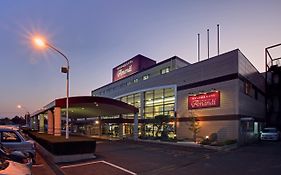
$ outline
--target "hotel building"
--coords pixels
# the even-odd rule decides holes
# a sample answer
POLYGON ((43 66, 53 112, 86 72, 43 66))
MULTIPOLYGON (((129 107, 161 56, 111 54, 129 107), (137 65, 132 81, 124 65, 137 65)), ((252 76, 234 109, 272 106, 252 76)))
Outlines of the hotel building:
MULTIPOLYGON (((134 106, 139 109, 138 116, 139 137, 155 137, 157 134, 157 128, 152 121, 157 115, 167 115, 170 119, 166 129, 167 129, 171 138, 184 139, 191 139, 194 133, 190 130, 191 118, 195 117, 199 124, 199 128, 198 138, 204 138, 212 134, 216 134, 218 141, 235 140, 242 144, 256 138, 262 125, 265 121, 265 96, 264 77, 238 49, 232 51, 198 62, 192 64, 176 56, 170 58, 158 63, 154 60, 141 55, 136 56, 121 64, 113 69, 112 82, 92 91, 92 96, 108 97, 119 100, 134 106)), ((102 134, 123 137, 129 137, 133 135, 134 116, 129 114, 111 117, 105 116, 100 116, 102 123, 102 134)))

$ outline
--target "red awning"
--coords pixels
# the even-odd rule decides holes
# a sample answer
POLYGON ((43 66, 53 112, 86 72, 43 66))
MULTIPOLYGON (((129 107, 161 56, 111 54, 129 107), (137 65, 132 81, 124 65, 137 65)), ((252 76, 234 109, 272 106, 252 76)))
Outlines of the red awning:
MULTIPOLYGON (((133 114, 138 112, 138 108, 118 100, 113 99, 104 97, 90 96, 78 96, 76 97, 69 97, 69 117, 72 118, 85 118, 101 116, 113 116, 123 114, 133 114)), ((57 99, 45 106, 40 110, 39 110, 35 112, 30 116, 35 116, 44 113, 49 110, 53 109, 56 107, 61 107, 62 109, 62 117, 65 116, 66 104, 66 98, 60 98, 62 99, 57 99)))

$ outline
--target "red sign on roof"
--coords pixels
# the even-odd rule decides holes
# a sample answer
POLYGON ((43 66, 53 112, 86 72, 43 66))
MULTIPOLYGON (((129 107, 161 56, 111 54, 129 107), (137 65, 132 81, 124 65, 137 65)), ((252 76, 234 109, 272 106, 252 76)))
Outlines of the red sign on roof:
POLYGON ((214 91, 216 92, 212 92, 201 94, 196 95, 192 96, 188 96, 188 108, 189 110, 194 109, 206 108, 215 107, 220 107, 220 92, 218 91, 214 91))
POLYGON ((141 55, 138 55, 134 57, 120 65, 114 68, 113 69, 113 81, 116 81, 124 78, 135 73, 145 69, 151 66, 156 64, 156 61, 150 59, 146 57, 141 55))

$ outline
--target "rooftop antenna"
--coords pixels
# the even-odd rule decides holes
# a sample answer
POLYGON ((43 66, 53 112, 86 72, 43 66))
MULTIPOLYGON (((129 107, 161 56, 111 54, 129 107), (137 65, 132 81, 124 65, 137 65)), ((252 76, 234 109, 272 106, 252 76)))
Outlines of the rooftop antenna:
POLYGON ((200 34, 198 33, 197 41, 198 45, 198 49, 197 47, 198 51, 198 63, 200 60, 200 34))
POLYGON ((208 56, 208 60, 209 58, 209 29, 207 29, 207 42, 208 56))
POLYGON ((220 45, 219 46, 220 42, 219 44, 220 34, 220 29, 219 31, 220 27, 219 29, 219 24, 217 24, 217 44, 218 54, 219 56, 219 49, 220 49, 219 47, 220 45))

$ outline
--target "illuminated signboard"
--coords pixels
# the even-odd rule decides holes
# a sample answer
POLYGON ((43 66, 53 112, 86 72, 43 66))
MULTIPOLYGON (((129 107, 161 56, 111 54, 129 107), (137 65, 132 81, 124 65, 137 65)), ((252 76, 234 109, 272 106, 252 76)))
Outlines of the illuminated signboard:
POLYGON ((214 91, 216 92, 212 92, 201 94, 196 95, 192 96, 188 96, 188 108, 189 110, 194 109, 207 108, 216 107, 220 107, 220 92, 218 91, 214 91))
POLYGON ((113 69, 113 81, 117 81, 118 80, 126 77, 138 71, 138 64, 139 64, 138 60, 128 60, 130 61, 126 62, 119 66, 113 69))
POLYGON ((114 68, 113 69, 113 81, 116 81, 124 78, 135 73, 153 65, 157 63, 155 61, 141 55, 138 55, 120 65, 114 68))

